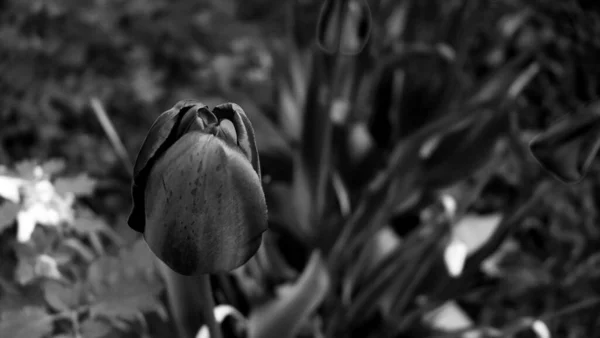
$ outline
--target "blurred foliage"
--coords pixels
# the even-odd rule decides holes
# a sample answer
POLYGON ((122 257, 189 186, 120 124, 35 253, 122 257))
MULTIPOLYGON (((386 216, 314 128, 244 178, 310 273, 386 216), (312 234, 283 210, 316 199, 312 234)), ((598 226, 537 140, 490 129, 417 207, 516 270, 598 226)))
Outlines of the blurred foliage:
MULTIPOLYGON (((146 1, 96 0, 72 1, 0 0, 0 163, 5 166, 0 173, 0 244, 0 337, 65 337, 162 336, 171 327, 162 300, 163 285, 146 247, 125 225, 129 204, 129 176, 89 105, 94 97, 103 103, 128 153, 134 154, 155 117, 178 100, 195 97, 210 106, 230 101, 244 107, 256 130, 271 226, 257 255, 241 269, 212 278, 217 303, 231 305, 222 327, 242 326, 251 337, 457 337, 462 329, 477 337, 542 335, 544 326, 556 337, 592 337, 599 328, 598 200, 600 172, 597 161, 591 164, 590 173, 576 185, 564 185, 541 170, 526 148, 532 137, 566 115, 579 115, 590 102, 599 100, 600 15, 592 1, 510 0, 380 0, 367 2, 371 18, 370 37, 358 55, 335 53, 333 25, 323 24, 321 5, 337 8, 344 1, 146 1)), ((353 18, 359 28, 364 9, 353 18)))

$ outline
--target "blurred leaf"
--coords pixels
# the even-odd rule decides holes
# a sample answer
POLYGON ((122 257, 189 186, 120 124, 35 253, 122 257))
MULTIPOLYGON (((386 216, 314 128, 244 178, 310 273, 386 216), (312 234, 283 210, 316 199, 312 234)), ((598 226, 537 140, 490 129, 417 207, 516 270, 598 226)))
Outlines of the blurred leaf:
POLYGON ((62 177, 55 180, 54 184, 56 191, 62 195, 64 195, 68 193, 72 193, 77 196, 89 196, 93 194, 96 184, 96 180, 91 178, 89 175, 84 173, 71 178, 62 177))
POLYGON ((90 314, 92 318, 106 318, 117 324, 113 320, 130 322, 139 320, 140 314, 147 312, 165 312, 158 296, 162 289, 162 283, 153 264, 152 255, 143 240, 138 240, 133 247, 122 251, 119 257, 106 256, 92 263, 88 270, 88 282, 87 286, 94 296, 94 300, 90 308, 90 314))
POLYGON ((349 267, 349 271, 347 272, 342 285, 342 299, 346 304, 350 304, 355 291, 356 285, 368 282, 364 279, 375 271, 384 259, 387 259, 390 254, 394 253, 401 244, 401 239, 393 231, 390 227, 384 227, 378 231, 374 237, 370 239, 368 244, 363 250, 353 265, 349 267))
POLYGON ((449 102, 454 99, 454 95, 461 87, 458 81, 458 74, 453 64, 437 53, 417 51, 409 49, 396 53, 387 60, 382 62, 375 74, 374 87, 372 98, 372 105, 373 109, 370 119, 370 129, 373 137, 381 147, 388 147, 399 139, 410 135, 420 128, 450 111, 449 102))
POLYGON ((115 329, 111 326, 109 321, 102 321, 90 319, 84 321, 80 325, 82 337, 97 338, 105 338, 114 337, 115 333, 114 332, 115 329))
POLYGON ((49 175, 54 176, 60 173, 66 169, 67 165, 64 159, 52 159, 51 160, 45 161, 41 166, 43 171, 49 175))
POLYGON ((10 202, 4 202, 0 207, 0 233, 5 229, 12 225, 15 220, 20 209, 20 207, 18 204, 10 202))
POLYGON ((356 294, 347 308, 344 312, 345 322, 348 326, 362 324, 378 309, 383 309, 383 313, 389 313, 391 307, 399 301, 401 289, 410 292, 409 285, 412 280, 416 280, 415 273, 424 262, 422 261, 425 253, 432 250, 432 239, 424 240, 415 235, 407 240, 401 245, 397 247, 391 252, 380 262, 373 267, 370 272, 361 278, 364 282, 357 286, 356 294))
POLYGON ((530 142, 530 148, 533 155, 544 169, 550 172, 558 179, 566 183, 574 183, 580 181, 588 171, 600 148, 600 102, 595 102, 582 112, 562 119, 530 142))
POLYGON ((370 36, 371 26, 371 15, 369 7, 365 0, 325 0, 322 6, 317 27, 317 42, 320 48, 326 52, 332 54, 338 52, 345 55, 354 55, 360 53, 367 43, 370 36))
POLYGON ((490 160, 495 154, 495 145, 499 138, 508 132, 509 124, 509 119, 506 111, 481 110, 478 115, 469 121, 448 128, 426 141, 421 149, 421 158, 423 162, 423 168, 427 184, 432 187, 444 187, 469 177, 490 160))
POLYGON ((25 307, 17 311, 7 311, 0 314, 0 337, 23 338, 43 338, 52 332, 54 318, 46 312, 45 308, 37 307, 25 307))
POLYGON ((289 266, 282 254, 278 248, 274 236, 272 232, 266 232, 263 236, 263 243, 256 254, 256 258, 267 274, 271 275, 277 280, 282 280, 287 281, 295 278, 297 274, 296 271, 289 266))
POLYGON ((300 227, 309 238, 313 239, 320 224, 325 202, 325 197, 331 162, 332 138, 332 123, 328 110, 327 97, 323 97, 323 86, 326 81, 324 58, 317 54, 313 60, 307 97, 303 110, 302 134, 300 148, 295 157, 293 192, 293 203, 300 227))
POLYGON ((19 176, 20 177, 27 180, 37 179, 41 179, 43 174, 42 168, 39 166, 37 161, 31 160, 27 160, 19 162, 15 165, 15 169, 19 176))
POLYGON ((311 256, 302 274, 296 282, 292 285, 280 288, 276 299, 254 309, 250 314, 248 321, 248 338, 289 338, 294 337, 298 330, 310 315, 314 313, 329 292, 330 280, 326 266, 318 251, 314 251, 311 256))
POLYGON ((77 282, 71 285, 50 280, 43 283, 44 298, 47 304, 55 310, 58 311, 67 311, 74 310, 78 307, 86 303, 86 294, 82 283, 77 282))
POLYGON ((285 135, 263 112, 253 100, 243 99, 238 100, 240 106, 244 107, 244 109, 253 126, 255 134, 257 147, 260 154, 267 154, 291 156, 292 150, 285 135))
POLYGON ((524 73, 527 73, 527 69, 525 66, 531 62, 531 55, 524 53, 505 64, 497 70, 491 73, 477 84, 467 98, 469 104, 474 106, 502 98, 505 98, 514 82, 524 73))

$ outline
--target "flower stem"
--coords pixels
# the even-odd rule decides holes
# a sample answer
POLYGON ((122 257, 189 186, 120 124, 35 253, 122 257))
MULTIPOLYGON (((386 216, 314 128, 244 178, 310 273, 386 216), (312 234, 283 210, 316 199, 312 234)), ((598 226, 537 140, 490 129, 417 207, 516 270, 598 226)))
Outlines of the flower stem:
POLYGON ((155 261, 164 280, 166 288, 168 301, 172 320, 178 332, 178 337, 183 338, 194 338, 203 324, 208 327, 210 334, 210 338, 222 338, 223 336, 219 325, 214 316, 214 309, 215 305, 210 280, 210 275, 206 274, 198 276, 187 276, 181 275, 173 271, 164 263, 155 256, 155 261))
POLYGON ((200 292, 204 301, 202 307, 203 314, 202 316, 204 319, 206 324, 209 329, 211 338, 223 338, 219 322, 217 323, 214 313, 215 304, 212 291, 209 274, 204 274, 198 277, 199 287, 200 292))

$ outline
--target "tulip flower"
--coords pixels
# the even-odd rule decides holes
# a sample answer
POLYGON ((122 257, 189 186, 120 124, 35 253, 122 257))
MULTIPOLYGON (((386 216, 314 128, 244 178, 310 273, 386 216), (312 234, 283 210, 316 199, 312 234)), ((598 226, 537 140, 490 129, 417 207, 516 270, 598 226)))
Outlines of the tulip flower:
POLYGON ((138 155, 135 165, 132 191, 133 207, 128 223, 131 228, 143 234, 149 247, 157 257, 175 272, 188 276, 230 271, 244 264, 255 254, 262 242, 262 234, 267 228, 267 208, 261 181, 259 162, 252 125, 241 107, 232 103, 222 104, 210 111, 208 107, 196 101, 182 101, 159 116, 152 126, 138 155))

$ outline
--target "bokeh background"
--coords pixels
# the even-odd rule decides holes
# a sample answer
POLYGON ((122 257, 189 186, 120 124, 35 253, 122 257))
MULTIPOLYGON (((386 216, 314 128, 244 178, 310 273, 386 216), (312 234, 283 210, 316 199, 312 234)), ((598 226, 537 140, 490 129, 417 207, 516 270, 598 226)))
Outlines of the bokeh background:
POLYGON ((357 55, 337 55, 324 51, 339 36, 331 33, 332 9, 344 1, 293 0, 6 0, 0 1, 0 328, 0 337, 172 337, 174 328, 165 299, 164 284, 143 241, 125 224, 130 210, 131 166, 149 128, 158 115, 183 99, 195 98, 210 106, 232 101, 244 108, 256 130, 271 225, 258 255, 238 271, 211 277, 216 302, 228 316, 222 323, 225 337, 537 337, 597 337, 600 330, 600 283, 599 170, 596 162, 582 181, 568 186, 541 169, 528 150, 529 141, 559 119, 581 111, 600 96, 600 9, 592 0, 387 0, 351 1, 353 14, 348 39, 367 43, 357 55))

